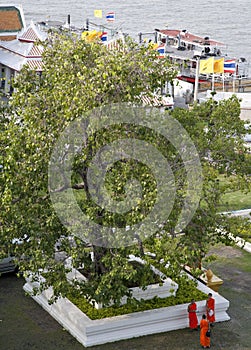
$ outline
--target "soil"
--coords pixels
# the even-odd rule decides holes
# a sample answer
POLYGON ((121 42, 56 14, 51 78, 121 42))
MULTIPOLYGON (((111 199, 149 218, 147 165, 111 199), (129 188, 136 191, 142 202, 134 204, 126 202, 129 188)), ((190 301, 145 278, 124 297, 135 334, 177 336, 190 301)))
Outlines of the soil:
MULTIPOLYGON (((9 350, 84 350, 83 346, 79 343, 40 307, 30 297, 26 296, 22 288, 24 283, 23 278, 18 278, 13 274, 0 276, 0 349, 9 350)), ((234 247, 220 247, 214 249, 209 253, 216 255, 217 259, 208 265, 212 271, 224 280, 219 292, 230 301, 229 313, 231 320, 226 322, 216 323, 212 331, 211 348, 219 350, 251 350, 251 254, 234 247)), ((193 331, 186 329, 157 334, 88 348, 94 350, 193 350, 201 349, 199 342, 199 331, 193 331)))

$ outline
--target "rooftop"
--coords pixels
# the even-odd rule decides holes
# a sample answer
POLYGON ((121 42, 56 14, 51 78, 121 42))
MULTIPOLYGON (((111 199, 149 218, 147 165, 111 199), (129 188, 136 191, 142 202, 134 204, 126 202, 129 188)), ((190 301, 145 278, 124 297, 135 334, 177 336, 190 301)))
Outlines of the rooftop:
POLYGON ((185 30, 167 29, 163 29, 165 30, 158 30, 160 33, 171 38, 176 38, 180 36, 181 40, 188 43, 193 44, 197 44, 215 46, 219 46, 223 47, 227 46, 224 43, 211 39, 208 37, 203 37, 196 35, 193 34, 185 30))
POLYGON ((23 10, 21 5, 15 6, 17 5, 0 5, 0 40, 11 40, 16 38, 17 33, 21 31, 25 26, 25 22, 23 10))

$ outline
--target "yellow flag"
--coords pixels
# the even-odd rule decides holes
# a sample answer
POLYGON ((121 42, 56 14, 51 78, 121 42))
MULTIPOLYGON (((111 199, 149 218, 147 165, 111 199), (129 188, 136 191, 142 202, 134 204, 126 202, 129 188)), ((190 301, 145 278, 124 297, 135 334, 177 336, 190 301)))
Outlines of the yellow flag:
POLYGON ((199 73, 202 74, 209 74, 214 72, 214 57, 209 57, 211 58, 200 60, 200 62, 199 73))
POLYGON ((159 44, 158 43, 154 43, 150 42, 149 45, 150 48, 154 50, 156 50, 158 48, 159 44))
POLYGON ((102 18, 102 10, 94 10, 94 17, 98 18, 102 18))
POLYGON ((91 30, 93 31, 86 31, 82 32, 81 37, 82 39, 87 41, 88 42, 93 42, 99 38, 102 33, 95 30, 91 30))
POLYGON ((224 73, 224 58, 222 58, 214 60, 214 73, 224 73))

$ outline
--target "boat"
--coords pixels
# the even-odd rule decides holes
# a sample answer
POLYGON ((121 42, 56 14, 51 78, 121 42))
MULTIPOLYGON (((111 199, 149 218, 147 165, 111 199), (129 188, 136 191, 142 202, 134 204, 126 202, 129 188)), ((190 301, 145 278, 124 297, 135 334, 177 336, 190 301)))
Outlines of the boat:
POLYGON ((139 44, 146 44, 153 43, 155 49, 160 53, 160 58, 169 58, 171 62, 177 65, 178 72, 177 79, 179 80, 182 93, 188 90, 194 92, 196 81, 198 82, 200 91, 217 88, 222 88, 233 85, 237 81, 242 81, 248 78, 249 65, 246 59, 242 57, 241 58, 229 57, 226 51, 226 45, 219 41, 212 39, 208 36, 204 37, 190 33, 186 30, 172 29, 156 29, 152 32, 148 33, 139 33, 139 44), (214 57, 214 61, 223 59, 224 65, 224 70, 220 73, 210 73, 204 74, 196 71, 201 61, 214 57), (150 36, 150 40, 145 38, 150 36))

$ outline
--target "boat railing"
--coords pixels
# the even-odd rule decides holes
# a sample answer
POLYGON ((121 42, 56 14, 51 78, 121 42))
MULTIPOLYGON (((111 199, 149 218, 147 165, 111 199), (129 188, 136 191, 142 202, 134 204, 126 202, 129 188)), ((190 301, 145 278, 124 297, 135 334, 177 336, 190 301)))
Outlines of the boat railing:
POLYGON ((196 75, 196 68, 188 67, 186 68, 182 68, 180 69, 180 73, 185 76, 195 77, 196 75))

